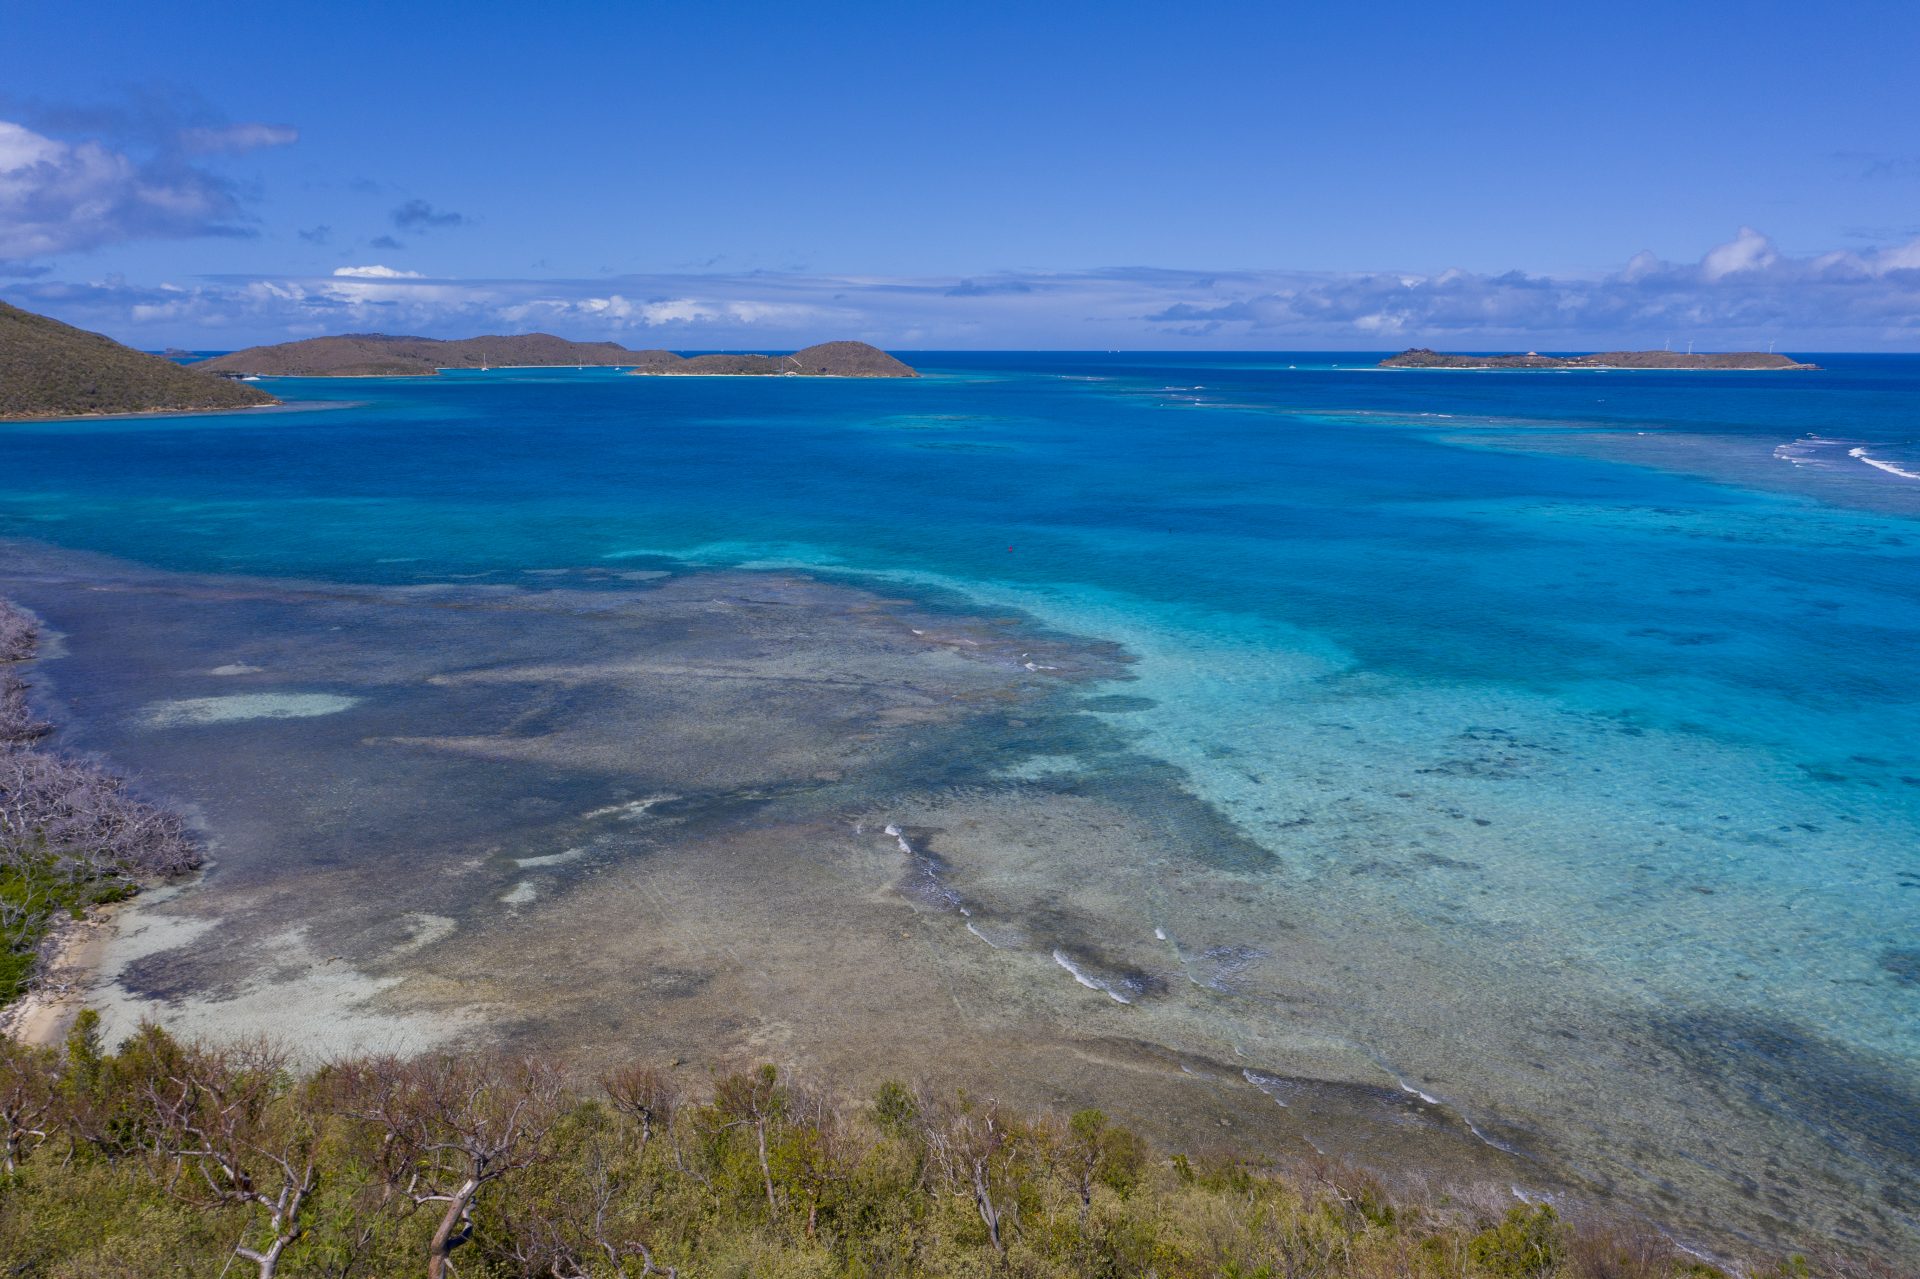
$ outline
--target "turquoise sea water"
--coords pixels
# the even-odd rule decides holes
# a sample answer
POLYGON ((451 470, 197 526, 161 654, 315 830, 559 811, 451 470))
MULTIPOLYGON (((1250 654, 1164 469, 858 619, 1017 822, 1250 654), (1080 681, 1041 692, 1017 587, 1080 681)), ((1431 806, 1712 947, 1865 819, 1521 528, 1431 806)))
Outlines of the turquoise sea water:
POLYGON ((1823 356, 1818 374, 1383 372, 1367 355, 918 354, 921 381, 629 378, 604 370, 462 372, 431 380, 273 382, 283 399, 354 403, 292 414, 0 425, 0 534, 112 554, 163 568, 401 584, 569 565, 796 565, 894 581, 1123 643, 1138 659, 1117 724, 1275 857, 1244 913, 1263 953, 1284 955, 1288 914, 1355 919, 1356 983, 1321 989, 1314 1033, 1337 1039, 1407 1088, 1440 1093, 1519 1145, 1556 1113, 1614 1155, 1557 1140, 1597 1183, 1653 1172, 1629 1146, 1676 1133, 1670 1113, 1707 1097, 1736 1117, 1675 1139, 1724 1177, 1821 1175, 1875 1206, 1861 1238, 1920 1240, 1912 1188, 1920 1168, 1920 789, 1920 357, 1823 356))

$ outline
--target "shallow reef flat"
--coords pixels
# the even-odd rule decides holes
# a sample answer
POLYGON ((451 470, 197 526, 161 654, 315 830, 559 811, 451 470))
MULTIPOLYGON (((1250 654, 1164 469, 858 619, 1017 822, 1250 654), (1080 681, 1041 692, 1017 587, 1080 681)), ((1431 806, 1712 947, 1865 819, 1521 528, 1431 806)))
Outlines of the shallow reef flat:
MULTIPOLYGON (((1339 879, 1234 824, 1131 726, 1150 707, 1121 648, 939 596, 905 599, 856 583, 794 572, 692 570, 666 559, 376 587, 170 573, 18 544, 0 551, 0 590, 33 606, 65 634, 40 689, 69 746, 100 751, 191 813, 210 841, 211 868, 194 884, 144 897, 117 918, 92 994, 117 1033, 150 1016, 187 1034, 274 1034, 314 1061, 342 1051, 490 1045, 555 1051, 588 1070, 639 1056, 699 1074, 764 1060, 860 1085, 907 1076, 1031 1106, 1100 1106, 1181 1147, 1358 1160, 1399 1179, 1436 1177, 1652 1215, 1697 1245, 1735 1255, 1819 1234, 1870 1247, 1899 1238, 1911 1206, 1891 1179, 1875 1203, 1859 1192, 1920 1149, 1897 1076, 1784 1027, 1693 1016, 1665 1001, 1611 1002, 1569 981, 1517 933, 1470 919, 1441 931, 1408 914, 1407 876, 1435 885, 1420 908, 1453 918, 1481 869, 1371 829, 1362 796, 1329 797, 1321 839, 1351 840, 1339 879), (1809 1080, 1850 1079, 1848 1105, 1823 1101, 1809 1080), (1803 1149, 1809 1118, 1836 1141, 1828 1156, 1803 1149)), ((1453 743, 1456 772, 1512 765, 1511 734, 1453 743)))
POLYGON ((1125 677, 1126 656, 1113 646, 789 573, 570 570, 528 574, 521 584, 363 588, 162 574, 68 553, 15 550, 0 568, 0 589, 30 602, 68 635, 46 682, 71 744, 107 753, 151 790, 185 803, 211 842, 211 868, 193 885, 149 894, 118 919, 92 994, 117 1034, 149 1016, 189 1034, 274 1034, 316 1060, 341 1051, 498 1043, 560 1050, 586 1066, 642 1055, 702 1070, 769 1059, 867 1083, 904 1074, 1033 1104, 1105 1105, 1168 1135, 1292 1154, 1380 1152, 1413 1167, 1509 1182, 1542 1172, 1474 1140, 1459 1116, 1381 1081, 1291 1079, 1253 1069, 1194 1006, 1229 988, 1245 960, 1221 951, 1181 962, 1119 868, 1190 862, 1234 874, 1265 856, 1154 767, 1110 788, 1032 765, 1089 753, 1125 759, 1125 736, 1086 706, 1091 683, 1125 677))

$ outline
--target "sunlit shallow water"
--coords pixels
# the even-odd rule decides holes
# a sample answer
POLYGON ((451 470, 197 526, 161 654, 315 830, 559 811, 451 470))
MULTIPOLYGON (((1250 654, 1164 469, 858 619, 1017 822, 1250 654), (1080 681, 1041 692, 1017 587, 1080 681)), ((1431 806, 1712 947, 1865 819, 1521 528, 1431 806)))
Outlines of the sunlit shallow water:
MULTIPOLYGON (((1114 878, 1102 945, 1137 958, 1113 970, 1051 943, 1057 976, 1130 1016, 1137 971, 1223 993, 1196 1011, 1193 1033, 1233 1046, 1255 1079, 1303 1073, 1381 1083, 1456 1106, 1485 1141, 1529 1151, 1644 1204, 1714 1186, 1758 1216, 1913 1249, 1920 1081, 1920 717, 1911 671, 1920 622, 1920 481, 1912 481, 1920 359, 1824 356, 1822 374, 1478 374, 1376 372, 1359 356, 1017 356, 922 356, 919 382, 628 379, 602 371, 353 383, 356 406, 289 415, 0 426, 0 534, 177 569, 384 585, 525 583, 528 572, 586 565, 645 577, 671 563, 821 570, 1124 645, 1133 675, 1088 693, 1100 746, 1008 760, 1009 778, 1095 776, 1117 785, 1144 761, 1217 811, 1248 842, 1105 857, 1084 830, 1046 841, 955 840, 943 853, 982 943, 1035 941, 1021 915, 1098 871, 1114 878)), ((292 690, 276 703, 224 696, 150 706, 149 723, 207 725, 334 710, 337 693, 292 690)), ((340 399, 340 382, 276 382, 289 399, 340 399)))

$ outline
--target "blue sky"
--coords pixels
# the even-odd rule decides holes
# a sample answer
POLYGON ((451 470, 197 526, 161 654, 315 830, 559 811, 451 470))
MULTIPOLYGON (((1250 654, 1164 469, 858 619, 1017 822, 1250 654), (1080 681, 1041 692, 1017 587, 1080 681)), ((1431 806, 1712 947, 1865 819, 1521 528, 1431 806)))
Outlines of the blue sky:
POLYGON ((228 345, 351 328, 452 334, 526 327, 675 348, 757 346, 857 335, 897 346, 1262 347, 1737 345, 1775 341, 1805 349, 1920 349, 1920 4, 1619 4, 1585 10, 1546 4, 648 5, 25 3, 0 0, 0 297, 144 344, 228 345))

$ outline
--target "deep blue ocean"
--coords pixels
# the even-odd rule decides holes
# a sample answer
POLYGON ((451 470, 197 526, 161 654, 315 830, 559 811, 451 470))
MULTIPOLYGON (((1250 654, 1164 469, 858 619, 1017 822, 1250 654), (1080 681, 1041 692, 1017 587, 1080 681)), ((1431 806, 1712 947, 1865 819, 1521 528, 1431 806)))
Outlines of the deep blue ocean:
POLYGON ((1244 910, 1364 920, 1365 981, 1328 993, 1315 1018, 1409 1088, 1442 1091, 1478 1115, 1570 1113, 1591 1130, 1640 1105, 1636 1131, 1659 1131, 1661 1088, 1778 1119, 1746 1152, 1843 1149, 1868 1179, 1911 1186, 1920 1140, 1908 1103, 1920 1087, 1920 356, 1815 356, 1819 373, 1381 371, 1369 354, 905 353, 928 376, 912 381, 626 377, 604 370, 467 372, 415 380, 273 380, 266 387, 290 402, 352 401, 297 413, 0 425, 0 533, 176 570, 401 584, 558 566, 680 563, 812 567, 1001 611, 1018 608, 1063 631, 1121 642, 1135 657, 1135 749, 1183 770, 1187 786, 1277 855, 1285 880, 1244 910), (1624 1065, 1566 1057, 1542 1078, 1518 1064, 1550 1053, 1556 1023, 1605 1036, 1617 1021, 1624 1065), (1378 850, 1437 843, 1446 850, 1420 875, 1362 875, 1378 850))

